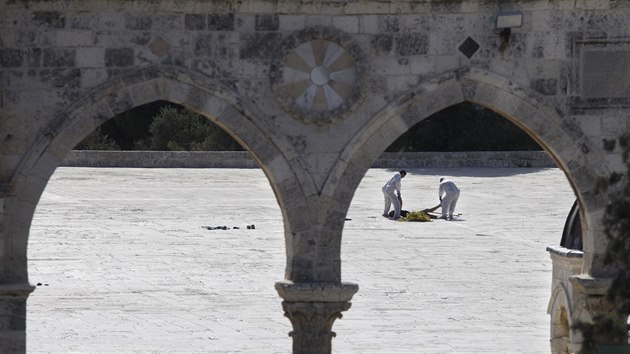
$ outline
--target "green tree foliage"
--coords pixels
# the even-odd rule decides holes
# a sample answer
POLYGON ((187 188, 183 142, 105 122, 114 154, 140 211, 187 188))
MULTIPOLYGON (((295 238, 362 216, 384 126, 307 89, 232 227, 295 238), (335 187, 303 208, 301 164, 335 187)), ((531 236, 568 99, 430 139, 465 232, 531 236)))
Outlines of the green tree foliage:
POLYGON ((411 128, 385 150, 389 152, 440 151, 452 152, 457 151, 534 151, 543 149, 522 130, 507 119, 493 111, 472 103, 465 102, 460 104, 447 108, 422 121, 411 128))
POLYGON ((120 148, 112 138, 107 135, 103 133, 100 126, 93 131, 78 144, 75 148, 77 150, 120 150, 120 148))
POLYGON ((240 151, 244 149, 228 133, 202 116, 180 106, 164 101, 159 101, 140 106, 120 114, 101 125, 97 130, 91 134, 74 149, 83 150, 107 149, 126 150, 147 150, 180 151, 184 150, 199 151, 240 151))
POLYGON ((101 125, 102 130, 108 135, 113 138, 122 150, 133 150, 137 141, 146 138, 149 133, 149 127, 153 120, 153 117, 157 115, 162 107, 169 104, 164 101, 157 101, 137 107, 133 109, 124 112, 107 121, 101 125))
MULTIPOLYGON (((628 329, 627 319, 630 314, 630 133, 626 133, 619 138, 619 144, 621 148, 623 162, 627 170, 623 173, 613 173, 606 178, 602 178, 597 188, 601 192, 606 192, 612 184, 623 183, 619 192, 613 194, 612 198, 606 208, 606 212, 602 220, 608 243, 604 255, 604 263, 615 268, 617 272, 607 292, 607 298, 613 305, 617 313, 594 313, 592 323, 579 322, 574 327, 582 332, 583 340, 583 347, 579 354, 591 354, 602 353, 600 344, 627 344, 628 329)), ((613 150, 616 144, 609 141, 605 143, 607 150, 613 150)), ((624 347, 628 351, 630 347, 624 347)))
POLYGON ((241 146, 228 134, 219 127, 213 124, 201 115, 197 114, 190 110, 182 108, 168 106, 161 108, 159 113, 154 119, 149 129, 151 135, 147 142, 138 145, 148 146, 149 150, 168 151, 202 151, 225 150, 236 151, 243 150, 241 146))

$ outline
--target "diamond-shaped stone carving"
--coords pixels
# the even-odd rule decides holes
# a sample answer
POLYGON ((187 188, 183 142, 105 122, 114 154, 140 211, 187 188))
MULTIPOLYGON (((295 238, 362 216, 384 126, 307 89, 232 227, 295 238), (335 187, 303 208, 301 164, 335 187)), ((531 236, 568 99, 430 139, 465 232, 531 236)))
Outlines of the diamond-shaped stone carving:
POLYGON ((469 59, 475 54, 480 47, 480 45, 474 40, 470 37, 467 37, 465 41, 459 46, 458 50, 463 54, 469 59))
POLYGON ((158 57, 161 57, 165 55, 169 52, 170 48, 170 46, 162 37, 158 35, 153 40, 149 45, 149 48, 153 54, 154 54, 158 57))

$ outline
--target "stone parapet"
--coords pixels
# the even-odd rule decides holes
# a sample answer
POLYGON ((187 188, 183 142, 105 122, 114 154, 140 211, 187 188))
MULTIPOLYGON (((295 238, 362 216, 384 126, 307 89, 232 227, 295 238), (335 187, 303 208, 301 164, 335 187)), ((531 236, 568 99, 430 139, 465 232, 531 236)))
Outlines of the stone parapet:
MULTIPOLYGON (((86 151, 71 150, 67 155, 62 165, 76 167, 126 167, 149 168, 255 168, 259 167, 248 151, 221 151, 199 152, 167 151, 86 151)), ((477 151, 469 152, 417 152, 397 153, 385 152, 372 164, 372 168, 449 168, 472 167, 496 168, 529 167, 541 168, 556 167, 553 161, 545 151, 497 151, 493 152, 477 151)))

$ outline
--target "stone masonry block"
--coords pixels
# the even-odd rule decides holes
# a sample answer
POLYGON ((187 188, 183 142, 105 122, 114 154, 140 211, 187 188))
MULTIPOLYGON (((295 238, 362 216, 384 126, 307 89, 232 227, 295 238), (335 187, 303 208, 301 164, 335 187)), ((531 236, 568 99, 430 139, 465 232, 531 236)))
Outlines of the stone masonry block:
POLYGON ((87 12, 80 12, 69 15, 68 20, 68 28, 72 29, 89 30, 94 30, 98 28, 99 18, 97 13, 87 12))
POLYGON ((375 34, 379 33, 379 27, 378 16, 376 15, 364 15, 360 17, 360 29, 361 33, 370 34, 375 34))
POLYGON ((185 101, 188 94, 189 89, 190 91, 190 86, 181 82, 169 81, 169 84, 167 88, 168 91, 166 95, 165 99, 174 103, 181 104, 185 101))
POLYGON ((129 87, 129 91, 134 103, 134 106, 138 106, 158 100, 160 97, 160 91, 157 78, 149 81, 139 83, 135 85, 129 87))
POLYGON ((395 44, 395 50, 397 55, 403 56, 407 56, 420 55, 427 54, 429 45, 428 36, 424 33, 404 33, 402 34, 398 34, 394 36, 395 44))
POLYGON ((321 185, 321 176, 315 176, 314 174, 319 172, 310 170, 308 163, 306 160, 307 156, 301 155, 303 156, 298 156, 290 160, 289 163, 292 167, 293 172, 299 182, 301 187, 301 191, 300 195, 307 196, 315 195, 319 192, 321 185))
POLYGON ((105 67, 125 67, 134 65, 134 53, 133 48, 107 48, 105 51, 105 67))
POLYGON ((467 79, 475 81, 499 88, 506 84, 507 81, 505 77, 493 74, 485 71, 477 70, 474 69, 467 72, 466 75, 467 79))
POLYGON ((179 14, 165 13, 167 14, 159 14, 154 17, 154 24, 155 28, 159 28, 161 31, 165 31, 180 30, 184 29, 184 17, 179 14))
POLYGON ((124 13, 116 12, 103 12, 99 14, 99 28, 106 30, 123 30, 125 27, 126 21, 124 13))
POLYGON ((56 36, 56 45, 60 47, 81 47, 90 46, 94 45, 95 41, 95 37, 93 31, 77 30, 64 30, 55 32, 56 36))
POLYGON ((284 184, 292 178, 294 178, 293 173, 290 166, 284 157, 279 153, 275 158, 271 159, 267 165, 268 169, 273 172, 273 182, 277 185, 284 184))
POLYGON ((347 2, 344 11, 347 14, 363 14, 367 13, 382 14, 386 14, 390 13, 391 2, 367 0, 361 1, 351 1, 347 2))
POLYGON ((184 28, 187 30, 205 30, 206 28, 206 17, 205 15, 197 14, 186 14, 184 17, 184 28))
POLYGON ((108 104, 111 111, 113 113, 116 115, 122 113, 131 109, 134 107, 133 100, 128 90, 120 90, 116 95, 112 95, 107 98, 108 104))
POLYGON ((606 136, 620 136, 623 132, 627 132, 630 127, 629 121, 628 117, 618 114, 619 115, 614 115, 603 117, 602 122, 602 134, 606 136))
POLYGON ((227 102, 217 97, 206 94, 203 100, 203 104, 204 105, 200 106, 200 111, 201 110, 215 119, 220 119, 225 111, 229 106, 227 102))
POLYGON ((80 69, 76 68, 65 69, 59 68, 60 69, 41 70, 39 75, 42 82, 47 83, 57 88, 75 88, 79 87, 81 81, 80 79, 81 73, 80 69))
POLYGON ((35 11, 32 15, 32 22, 37 25, 44 28, 51 28, 56 29, 65 27, 66 19, 65 15, 63 13, 55 11, 35 11))
POLYGON ((251 1, 245 6, 247 7, 243 6, 242 12, 257 13, 277 13, 298 12, 300 7, 300 2, 296 2, 270 1, 251 1))
POLYGON ((25 52, 26 64, 28 67, 35 68, 41 67, 42 63, 42 50, 39 48, 34 48, 30 49, 27 49, 25 52))
POLYGON ((126 29, 131 30, 150 30, 152 27, 152 17, 149 15, 141 14, 137 14, 127 13, 125 16, 125 25, 126 29))
POLYGON ((355 34, 359 33, 360 27, 359 17, 355 16, 332 16, 332 26, 333 26, 347 33, 355 34))
POLYGON ((43 67, 71 67, 75 65, 75 59, 76 51, 74 48, 66 49, 62 49, 48 48, 43 50, 43 67))
POLYGON ((420 81, 418 76, 412 75, 406 75, 402 76, 391 76, 387 78, 387 90, 390 92, 399 92, 401 93, 406 92, 416 86, 420 81))
POLYGON ((393 57, 377 57, 372 60, 372 69, 374 74, 379 75, 406 75, 411 73, 411 69, 407 61, 403 60, 393 57))
POLYGON ((409 57, 409 63, 411 70, 411 74, 420 75, 427 75, 431 73, 433 69, 434 65, 434 61, 433 59, 422 56, 416 57, 409 57))
POLYGON ((13 47, 13 45, 20 47, 28 47, 32 46, 36 44, 36 32, 29 30, 16 30, 13 35, 12 39, 13 43, 12 44, 10 39, 1 39, 3 37, 0 33, 0 41, 4 42, 6 47, 13 47))
POLYGON ((557 94, 558 88, 558 80, 554 78, 539 78, 537 79, 533 79, 530 83, 530 87, 537 91, 543 95, 552 96, 557 94))
POLYGON ((2 48, 0 51, 0 67, 6 68, 17 67, 22 66, 23 62, 24 54, 22 50, 16 49, 2 48))
POLYGON ((462 0, 446 0, 442 1, 431 1, 431 11, 435 13, 458 13, 462 11, 462 4, 465 2, 462 0))
POLYGON ((301 15, 283 15, 278 17, 279 23, 279 27, 277 28, 281 31, 296 31, 304 28, 305 24, 305 16, 301 15))
POLYGON ((265 14, 261 15, 255 15, 255 31, 277 31, 279 28, 279 19, 278 15, 274 14, 265 14))
POLYGON ((269 59, 273 53, 275 53, 277 47, 282 39, 282 35, 278 33, 257 33, 248 35, 246 34, 241 37, 240 50, 240 59, 269 59))
POLYGON ((585 135, 593 137, 602 135, 602 117, 598 116, 585 115, 583 116, 578 116, 574 117, 580 126, 585 135))
POLYGON ((235 19, 234 14, 208 14, 208 30, 213 31, 233 31, 235 26, 235 19))
POLYGON ((208 33, 204 33, 196 37, 195 42, 195 55, 200 56, 205 56, 209 57, 213 55, 212 54, 214 46, 213 39, 213 34, 208 33))
POLYGON ((103 68, 105 65, 105 49, 100 47, 81 47, 77 48, 76 55, 76 66, 80 68, 103 68))
POLYGON ((307 27, 313 27, 317 26, 330 27, 332 24, 332 19, 330 16, 310 15, 311 16, 306 16, 305 22, 307 27))
POLYGON ((401 28, 400 24, 400 20, 398 16, 387 15, 383 16, 379 16, 378 21, 379 33, 387 33, 400 32, 401 28))
POLYGON ((382 55, 388 55, 392 53, 394 43, 394 39, 393 35, 389 34, 378 34, 372 38, 371 43, 372 47, 374 51, 375 55, 379 56, 382 55))
POLYGON ((462 39, 467 37, 465 35, 459 32, 438 32, 436 33, 432 33, 429 39, 429 47, 428 52, 433 55, 437 55, 452 56, 455 54, 457 49, 462 42, 462 39))

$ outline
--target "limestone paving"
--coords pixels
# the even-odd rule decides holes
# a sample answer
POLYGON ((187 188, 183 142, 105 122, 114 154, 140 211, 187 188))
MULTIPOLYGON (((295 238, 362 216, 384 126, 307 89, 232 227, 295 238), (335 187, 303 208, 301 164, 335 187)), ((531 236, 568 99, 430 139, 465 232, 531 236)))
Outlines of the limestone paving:
MULTIPOLYGON (((29 278, 37 288, 28 299, 27 346, 28 353, 291 353, 290 322, 282 315, 281 300, 273 285, 284 278, 285 247, 282 214, 267 179, 261 169, 143 169, 58 167, 42 195, 30 230, 29 247, 29 278), (228 230, 207 230, 203 226, 228 226, 228 230)), ((332 326, 337 335, 332 341, 333 353, 549 353, 549 317, 546 312, 550 293, 552 263, 544 247, 559 242, 566 217, 575 197, 563 172, 554 168, 456 168, 448 169, 408 169, 409 175, 402 181, 403 209, 416 210, 436 206, 438 177, 449 176, 463 190, 456 212, 462 214, 454 221, 435 220, 428 223, 402 223, 382 218, 381 186, 394 170, 370 169, 356 191, 345 222, 341 253, 343 281, 360 284, 350 309, 332 326)))

